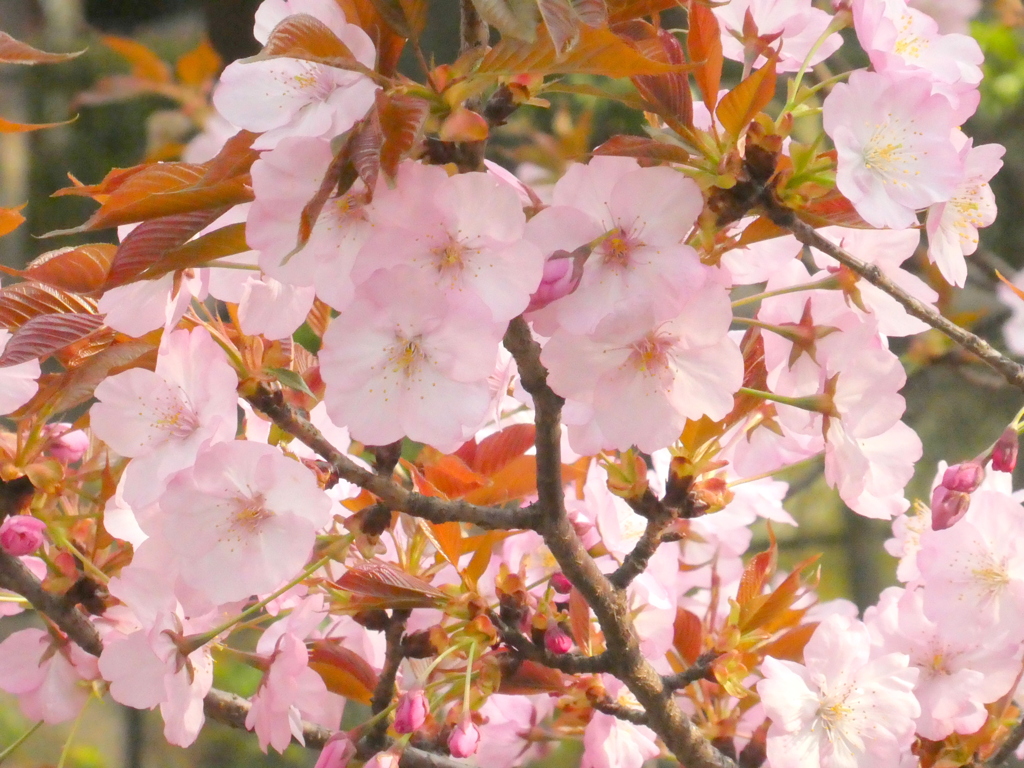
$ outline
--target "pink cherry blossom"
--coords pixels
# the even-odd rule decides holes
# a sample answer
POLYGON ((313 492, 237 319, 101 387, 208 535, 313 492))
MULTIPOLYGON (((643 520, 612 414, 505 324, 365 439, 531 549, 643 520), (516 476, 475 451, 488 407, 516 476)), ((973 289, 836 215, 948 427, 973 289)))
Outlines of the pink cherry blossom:
POLYGON ((479 710, 484 722, 480 726, 481 737, 476 757, 476 764, 490 768, 508 768, 524 764, 543 755, 544 746, 542 742, 529 739, 530 734, 551 714, 554 708, 552 701, 547 695, 531 696, 518 696, 497 694, 489 697, 479 710))
MULTIPOLYGON (((813 7, 810 0, 731 0, 731 2, 712 8, 723 28, 722 41, 723 54, 733 60, 744 62, 751 58, 737 36, 742 37, 746 13, 750 13, 759 36, 777 37, 771 44, 772 49, 781 49, 777 66, 777 72, 795 72, 806 62, 811 67, 827 58, 842 45, 840 34, 832 33, 807 61, 813 46, 824 33, 832 19, 828 13, 813 7)), ((751 62, 757 68, 766 60, 762 55, 751 62)))
MULTIPOLYGON (((661 751, 657 744, 655 733, 645 726, 636 725, 601 712, 595 712, 584 732, 581 768, 640 768, 646 761, 659 755, 661 751)), ((621 683, 610 676, 602 676, 609 695, 616 703, 638 709, 637 701, 621 683)))
POLYGON ((174 475, 160 501, 161 512, 168 517, 163 532, 182 564, 181 577, 188 584, 205 593, 215 604, 244 598, 252 594, 271 591, 299 572, 311 554, 317 531, 329 522, 331 503, 307 468, 270 446, 246 441, 232 441, 213 444, 199 452, 195 466, 174 475))
POLYGON ((916 210, 950 199, 962 177, 963 164, 949 136, 956 124, 952 108, 943 96, 933 95, 929 81, 915 76, 854 71, 846 83, 837 84, 824 102, 823 120, 825 132, 832 138, 838 152, 837 187, 854 205, 858 213, 873 226, 904 229, 916 224, 916 210))
POLYGON ((592 420, 603 435, 604 447, 624 450, 634 444, 649 452, 668 446, 677 439, 686 420, 706 415, 714 420, 724 417, 733 407, 733 394, 742 383, 742 355, 727 333, 732 314, 725 289, 710 279, 704 286, 690 289, 690 299, 678 313, 667 314, 663 308, 653 306, 609 315, 587 337, 560 330, 544 345, 542 360, 549 371, 549 384, 560 395, 593 406, 592 420))
POLYGON ((873 768, 884 765, 898 765, 902 754, 908 751, 914 741, 915 723, 921 708, 912 692, 919 670, 908 666, 908 657, 901 653, 890 653, 871 659, 869 631, 861 622, 834 615, 823 620, 804 649, 804 664, 766 657, 761 668, 764 678, 756 687, 771 723, 767 740, 767 757, 772 768, 873 768))
POLYGON ((486 307, 495 322, 506 322, 525 310, 543 275, 544 257, 536 245, 524 239, 526 219, 516 190, 490 173, 466 173, 449 177, 441 168, 406 162, 400 167, 394 190, 379 189, 368 214, 374 230, 361 249, 352 276, 358 284, 365 281, 377 270, 403 266, 414 268, 424 284, 436 284, 453 303, 476 300, 486 307))
POLYGON ((395 715, 394 727, 396 732, 400 734, 412 733, 421 728, 430 712, 429 703, 422 688, 415 688, 402 695, 399 700, 395 715))
POLYGON ((963 287, 966 280, 967 269, 964 257, 974 253, 978 246, 978 229, 990 225, 996 218, 996 206, 994 196, 988 182, 1000 169, 1005 148, 997 143, 974 147, 971 140, 958 131, 954 135, 954 142, 963 142, 960 150, 964 168, 963 177, 948 201, 937 203, 928 208, 927 227, 929 243, 929 258, 951 284, 963 287))
POLYGON ((897 652, 910 656, 910 666, 921 670, 914 691, 922 710, 917 722, 916 732, 927 739, 939 741, 954 732, 969 734, 976 732, 989 716, 983 704, 995 701, 1010 690, 1020 669, 1019 646, 1004 634, 994 634, 986 628, 973 624, 941 628, 926 617, 923 611, 923 591, 891 588, 884 591, 877 606, 868 609, 865 620, 881 652, 897 652))
POLYGON ((481 738, 479 728, 467 716, 453 728, 447 742, 451 756, 458 758, 470 757, 477 752, 481 738))
POLYGON ((48 451, 52 457, 64 463, 73 463, 80 460, 88 450, 90 443, 90 436, 83 430, 72 430, 70 424, 64 423, 52 423, 45 426, 45 430, 50 440, 48 451))
POLYGON ((336 732, 330 737, 320 753, 314 768, 346 768, 348 764, 355 755, 356 747, 346 732, 336 732))
POLYGON ((937 22, 940 33, 969 33, 968 21, 981 10, 981 0, 910 0, 910 6, 929 15, 937 22))
POLYGON ((10 515, 0 525, 0 547, 10 555, 19 556, 31 554, 41 547, 45 541, 44 533, 46 529, 46 522, 27 515, 10 515))
POLYGON ((334 320, 327 330, 320 355, 321 373, 327 385, 325 400, 331 420, 350 429, 353 438, 372 445, 389 444, 405 435, 443 450, 454 450, 473 434, 485 419, 491 400, 488 378, 495 368, 503 328, 458 307, 449 307, 441 290, 424 282, 420 274, 408 266, 376 273, 362 288, 360 297, 334 320))
POLYGON ((328 691, 322 678, 308 666, 308 652, 303 642, 291 633, 286 633, 279 640, 269 668, 252 700, 252 704, 244 724, 256 732, 260 747, 265 753, 268 745, 283 753, 294 737, 300 744, 305 745, 302 727, 303 719, 334 730, 340 724, 344 700, 328 691))
POLYGON ((916 560, 925 589, 924 604, 926 615, 937 623, 955 628, 971 624, 1007 631, 1011 638, 1019 641, 1024 635, 1024 544, 1018 533, 1024 518, 1020 504, 1006 494, 979 489, 973 494, 967 514, 953 527, 942 530, 924 529, 920 536, 920 548, 916 560))
MULTIPOLYGON (((332 138, 344 132, 365 115, 373 103, 377 85, 363 74, 314 62, 277 56, 266 60, 233 62, 225 69, 213 97, 214 106, 230 123, 255 132, 265 132, 252 145, 258 149, 272 149, 283 137, 300 136, 332 138)), ((370 37, 358 26, 346 22, 339 9, 330 9, 327 3, 295 2, 283 4, 274 0, 256 21, 261 35, 268 34, 269 21, 282 22, 281 10, 286 7, 288 15, 303 14, 311 15, 326 25, 352 53, 358 62, 369 68, 374 66, 376 53, 370 37)))
POLYGON ((651 305, 677 308, 706 282, 708 268, 701 265, 695 251, 684 243, 704 203, 698 185, 670 167, 642 168, 631 158, 597 156, 586 165, 573 164, 555 186, 552 207, 538 213, 527 225, 527 237, 539 246, 545 255, 590 245, 594 250, 586 261, 578 287, 531 318, 540 332, 550 336, 557 326, 578 334, 591 333, 605 316, 620 310, 628 311, 651 305))
POLYGON ((18 697, 19 704, 26 717, 52 724, 74 719, 81 711, 91 694, 91 681, 99 677, 96 660, 73 643, 61 643, 42 630, 31 628, 12 633, 0 645, 0 689, 18 697))
POLYGON ((197 328, 192 331, 178 330, 166 337, 162 343, 155 372, 137 368, 106 378, 96 389, 97 402, 91 410, 91 423, 95 434, 115 451, 133 459, 127 470, 124 498, 132 506, 145 507, 158 497, 167 478, 175 472, 191 465, 203 443, 233 439, 237 423, 237 378, 224 353, 204 328, 197 328))

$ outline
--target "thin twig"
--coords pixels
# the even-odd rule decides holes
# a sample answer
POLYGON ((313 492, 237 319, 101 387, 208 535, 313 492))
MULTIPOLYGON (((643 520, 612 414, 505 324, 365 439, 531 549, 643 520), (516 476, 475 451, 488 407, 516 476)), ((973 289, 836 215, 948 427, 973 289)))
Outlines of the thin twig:
POLYGON ((614 661, 605 652, 594 656, 587 656, 577 653, 555 654, 534 644, 525 634, 510 626, 493 611, 487 614, 498 630, 501 640, 521 657, 568 674, 590 674, 611 672, 614 661))
POLYGON ((716 651, 706 651, 695 660, 694 664, 682 672, 664 677, 664 682, 667 690, 674 691, 684 688, 692 683, 705 677, 720 654, 716 651))
POLYGON ((933 307, 913 297, 888 278, 878 266, 861 261, 822 236, 810 225, 798 219, 796 213, 773 202, 765 195, 762 201, 768 216, 774 223, 791 231, 799 241, 827 254, 896 300, 908 313, 940 331, 962 347, 975 355, 998 372, 1012 385, 1024 390, 1024 367, 996 350, 985 340, 947 319, 933 307))
POLYGON ((1024 740, 1024 720, 1021 720, 1012 730, 1006 739, 999 748, 988 760, 982 764, 988 768, 996 768, 1008 760, 1014 753, 1024 740))
POLYGON ((87 652, 98 657, 103 649, 102 641, 95 627, 86 615, 75 606, 46 590, 40 581, 18 558, 0 549, 0 586, 24 596, 36 610, 46 616, 72 640, 87 652))
POLYGON ((262 387, 248 399, 252 406, 270 418, 279 428, 297 439, 329 462, 340 477, 365 489, 377 496, 392 509, 436 523, 453 522, 467 522, 486 529, 513 530, 535 528, 537 511, 533 506, 517 509, 508 509, 501 507, 483 507, 456 500, 449 501, 412 492, 391 480, 361 467, 330 443, 322 433, 294 408, 285 403, 279 392, 262 387))
POLYGON ((641 710, 623 705, 607 697, 604 697, 590 702, 594 709, 617 718, 636 725, 648 725, 648 718, 645 712, 641 710))
MULTIPOLYGON (((402 640, 411 611, 407 609, 395 609, 384 632, 386 647, 384 664, 372 697, 371 706, 373 714, 379 714, 390 706, 395 694, 397 674, 404 656, 402 640)), ((374 753, 384 748, 387 729, 390 723, 390 718, 382 718, 369 730, 364 739, 374 753)))

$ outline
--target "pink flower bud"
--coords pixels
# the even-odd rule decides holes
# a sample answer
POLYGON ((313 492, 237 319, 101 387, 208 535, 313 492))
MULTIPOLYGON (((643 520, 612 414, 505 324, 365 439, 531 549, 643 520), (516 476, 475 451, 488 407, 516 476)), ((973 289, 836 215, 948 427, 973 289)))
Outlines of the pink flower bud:
POLYGON ((558 654, 563 654, 568 652, 572 647, 573 643, 572 638, 561 629, 556 622, 551 621, 547 626, 544 637, 545 646, 551 653, 558 654))
POLYGON ((388 750, 390 751, 379 752, 372 757, 369 761, 365 763, 364 768, 398 768, 400 759, 400 753, 388 750))
POLYGON ((44 522, 28 515, 15 515, 7 518, 0 526, 0 548, 12 555, 19 556, 30 554, 40 548, 45 541, 43 533, 46 527, 44 522))
POLYGON ((568 578, 563 573, 559 572, 554 574, 553 574, 550 580, 551 585, 555 592, 559 594, 567 594, 572 590, 572 585, 568 578))
POLYGON ((424 723, 429 713, 429 703, 422 689, 416 688, 403 695, 397 707, 394 726, 396 732, 400 734, 407 734, 418 730, 424 723))
POLYGON ((63 463, 71 463, 80 460, 89 448, 90 441, 88 435, 82 430, 64 431, 71 425, 65 424, 55 424, 47 426, 62 428, 58 431, 54 428, 49 447, 49 452, 52 457, 63 463))
POLYGON ((345 768, 356 752, 355 745, 346 732, 337 732, 332 735, 324 746, 314 768, 345 768))
POLYGON ((478 728, 469 717, 465 717, 452 731, 447 742, 451 756, 458 758, 464 758, 475 754, 478 748, 480 739, 480 733, 478 728))
POLYGON ((959 491, 954 491, 940 484, 935 488, 932 495, 931 509, 932 513, 932 529, 937 531, 949 528, 961 519, 967 513, 971 499, 969 494, 959 491))
POLYGON ((571 254, 564 251, 556 251, 545 263, 542 281, 535 293, 531 296, 527 312, 535 311, 572 292, 579 286, 579 275, 575 274, 576 258, 571 254))
POLYGON ((1016 430, 1008 426, 997 441, 991 452, 992 470, 1011 473, 1015 468, 1018 452, 1018 436, 1016 430))
POLYGON ((984 467, 976 461, 971 461, 950 466, 944 473, 941 485, 950 490, 966 493, 970 493, 976 490, 984 479, 985 475, 984 467))

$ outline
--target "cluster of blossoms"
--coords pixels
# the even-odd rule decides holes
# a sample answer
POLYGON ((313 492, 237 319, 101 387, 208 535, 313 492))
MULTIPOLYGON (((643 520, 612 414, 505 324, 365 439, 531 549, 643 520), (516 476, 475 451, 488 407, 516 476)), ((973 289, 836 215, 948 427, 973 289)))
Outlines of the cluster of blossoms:
MULTIPOLYGON (((269 53, 227 66, 211 98, 218 114, 187 152, 188 169, 209 169, 242 136, 253 156, 242 203, 214 211, 188 234, 202 240, 244 225, 246 249, 104 287, 97 307, 110 334, 159 341, 135 358, 115 358, 92 384, 87 432, 47 422, 35 358, 3 367, 2 412, 28 407, 23 433, 0 442, 2 477, 30 479, 28 498, 0 527, 0 548, 34 579, 72 589, 93 578, 101 595, 84 598, 102 648, 90 656, 58 627, 17 631, 0 644, 0 688, 18 696, 25 714, 52 724, 75 717, 96 690, 131 708, 160 709, 168 742, 187 747, 199 736, 213 689, 214 648, 230 648, 263 673, 244 720, 264 750, 307 741, 311 723, 336 732, 324 746, 319 765, 340 768, 358 755, 389 767, 411 743, 496 768, 525 764, 565 734, 582 738, 584 768, 635 768, 673 748, 623 661, 596 664, 618 644, 582 578, 601 579, 618 592, 642 659, 665 682, 698 671, 662 698, 735 753, 765 754, 768 768, 949 766, 970 736, 988 750, 1017 693, 1024 641, 1024 558, 1014 533, 1024 515, 1009 486, 1020 418, 983 457, 942 472, 929 509, 904 498, 922 443, 902 420, 906 372, 888 342, 930 327, 834 258, 840 251, 883 272, 905 295, 932 306, 939 294, 903 266, 922 247, 919 215, 924 212, 928 256, 948 283, 963 286, 978 234, 996 215, 989 180, 999 168, 1002 146, 975 146, 958 128, 978 107, 981 55, 977 43, 900 0, 854 0, 830 14, 803 0, 736 0, 713 8, 690 4, 691 23, 719 34, 722 54, 753 70, 803 73, 838 50, 849 23, 872 64, 833 86, 821 105, 823 127, 835 146, 824 173, 799 181, 808 151, 766 117, 729 140, 729 110, 690 103, 685 143, 706 153, 677 164, 607 152, 570 164, 550 189, 536 190, 489 161, 467 169, 409 145, 392 165, 367 174, 363 162, 388 97, 373 38, 333 0, 263 0, 254 33, 269 53), (826 480, 855 513, 893 521, 900 580, 861 619, 846 601, 818 604, 804 567, 775 579, 775 546, 745 563, 756 519, 791 525, 779 471, 821 456, 826 480), (819 227, 817 248, 781 231, 763 239, 762 197, 731 218, 712 211, 752 166, 755 147, 772 156, 775 205, 828 178, 849 205, 840 225, 819 227), (572 572, 548 525, 500 525, 485 517, 552 504, 551 483, 564 493, 565 532, 594 571, 572 572), (375 720, 348 734, 338 732, 346 698, 374 704, 375 720), (544 432, 544 396, 560 401, 560 431, 544 432), (239 626, 261 630, 254 652, 231 646, 239 626), (472 507, 479 526, 431 511, 472 507)), ((122 231, 121 255, 151 249, 156 219, 122 231)), ((24 607, 13 591, 0 602, 0 616, 24 607)))

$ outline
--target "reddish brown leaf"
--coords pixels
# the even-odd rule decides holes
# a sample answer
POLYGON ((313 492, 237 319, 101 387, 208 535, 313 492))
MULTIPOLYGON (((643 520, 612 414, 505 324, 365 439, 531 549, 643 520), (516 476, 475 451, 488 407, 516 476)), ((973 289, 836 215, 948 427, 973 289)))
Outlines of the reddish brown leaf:
POLYGON ((389 563, 374 560, 359 564, 351 568, 337 580, 336 584, 339 589, 357 596, 377 599, 386 606, 395 608, 438 607, 448 600, 447 596, 423 580, 408 573, 389 563))
POLYGON ((703 95, 705 105, 709 111, 714 112, 720 86, 723 59, 721 40, 721 31, 716 17, 710 9, 696 0, 688 0, 689 31, 687 37, 687 45, 690 61, 698 66, 693 75, 698 87, 703 95))
POLYGON ((770 523, 768 523, 768 530, 770 541, 769 549, 754 556, 745 567, 737 592, 737 603, 742 606, 761 595, 765 586, 774 574, 777 562, 777 550, 776 541, 770 523))
POLYGON ((580 30, 579 43, 560 60, 550 36, 544 32, 533 44, 511 38, 502 39, 485 56, 477 69, 478 75, 512 76, 526 74, 547 74, 570 73, 603 75, 610 77, 630 77, 638 75, 654 75, 680 71, 684 68, 647 58, 627 42, 608 29, 584 26, 580 30))
POLYGON ((68 53, 48 53, 39 50, 14 38, 5 32, 0 31, 0 63, 21 64, 25 65, 43 63, 58 63, 70 60, 82 54, 85 50, 68 53))
POLYGON ((444 455, 428 447, 422 451, 417 461, 426 480, 448 498, 461 497, 470 491, 486 485, 488 479, 473 471, 456 455, 444 455))
POLYGON ((134 281, 149 270, 155 270, 166 254, 181 246, 224 213, 225 209, 214 209, 189 212, 145 222, 134 229, 126 236, 116 251, 104 288, 108 289, 134 281))
POLYGON ((462 553, 462 543, 463 539, 461 525, 457 522, 452 522, 437 524, 419 520, 422 529, 435 547, 449 563, 457 567, 462 553))
POLYGON ((9 340, 0 357, 0 367, 16 365, 30 360, 43 358, 89 335, 103 325, 102 315, 80 313, 38 315, 30 319, 18 328, 9 340))
POLYGON ((350 141, 351 162, 359 177, 370 191, 374 190, 380 170, 383 135, 377 110, 373 109, 351 134, 350 141))
POLYGON ((25 217, 20 212, 24 207, 24 203, 23 205, 13 208, 0 208, 0 236, 5 235, 12 231, 25 221, 25 217))
POLYGON ((524 454, 534 445, 536 430, 533 424, 513 424, 489 436, 478 444, 474 441, 467 442, 457 453, 473 471, 485 476, 490 476, 503 468, 512 460, 524 454))
POLYGON ((348 22, 355 24, 366 31, 375 44, 378 55, 378 68, 384 76, 390 76, 394 74, 397 63, 405 44, 405 36, 398 33, 384 18, 372 0, 335 0, 343 11, 348 22))
POLYGON ((673 645, 687 664, 693 664, 703 649, 703 626, 701 621, 694 613, 682 608, 678 608, 674 625, 674 636, 673 645))
POLYGON ((489 133, 489 126, 484 117, 478 113, 463 107, 456 107, 443 122, 438 132, 438 136, 442 141, 451 142, 473 142, 485 140, 489 133))
POLYGON ((105 283, 117 246, 106 243, 96 243, 60 249, 43 254, 31 262, 22 273, 25 277, 44 283, 53 287, 84 294, 99 290, 105 283))
POLYGON ((131 67, 131 74, 140 79, 156 83, 170 83, 172 79, 170 66, 144 45, 134 40, 111 35, 101 35, 101 41, 128 61, 131 67))
POLYGON ((328 26, 313 16, 306 14, 294 14, 286 17, 272 30, 262 51, 246 61, 255 61, 278 57, 287 57, 319 63, 338 68, 356 71, 375 78, 376 74, 358 61, 351 51, 328 26))
POLYGON ((773 53, 761 68, 753 72, 723 97, 715 112, 721 124, 731 137, 737 138, 744 132, 749 124, 771 101, 775 94, 777 54, 773 53))
POLYGON ((41 387, 40 400, 55 413, 60 413, 75 407, 89 400, 93 395, 96 386, 110 375, 138 365, 152 357, 148 367, 152 367, 155 362, 156 344, 144 339, 131 339, 110 346, 89 357, 84 363, 73 370, 55 377, 47 386, 41 387))
POLYGON ((315 640, 309 653, 309 665, 324 681, 329 690, 346 698, 369 705, 377 683, 377 675, 373 668, 359 655, 341 645, 341 641, 330 639, 315 640))
POLYGON ((798 210, 797 214, 800 218, 816 227, 820 227, 832 225, 851 228, 868 229, 873 228, 857 212, 851 202, 836 190, 820 198, 817 198, 798 210))
MULTIPOLYGON (((678 133, 683 133, 693 128, 693 102, 688 78, 682 71, 668 74, 640 76, 632 78, 637 89, 669 126, 678 133)), ((658 29, 654 39, 658 44, 658 54, 651 57, 675 65, 686 65, 686 60, 682 46, 674 35, 663 29, 658 29)))
POLYGON ((744 247, 752 243, 774 238, 789 234, 788 230, 782 228, 775 224, 765 216, 759 216, 745 228, 737 243, 737 247, 744 247))
POLYGON ((31 282, 22 282, 0 289, 0 327, 12 330, 19 327, 30 319, 39 315, 59 313, 73 313, 96 314, 96 305, 93 300, 39 283, 31 282))
POLYGON ((483 487, 466 493, 463 498, 468 502, 479 505, 503 504, 536 493, 536 457, 523 455, 513 459, 489 478, 489 483, 483 487))
POLYGON ((482 20, 498 30, 504 39, 513 39, 531 42, 536 41, 537 11, 535 0, 471 0, 482 20))
POLYGON ((153 279, 169 272, 203 266, 213 261, 250 250, 245 238, 245 223, 235 223, 219 228, 187 242, 181 246, 167 252, 161 260, 145 271, 142 276, 146 279, 153 279))
POLYGON ((559 55, 563 54, 575 46, 579 38, 579 32, 580 22, 570 0, 537 0, 537 4, 541 17, 555 48, 559 55))
POLYGON ((188 85, 201 86, 217 77, 223 66, 223 62, 208 40, 204 38, 197 46, 179 57, 176 63, 176 72, 179 80, 188 85))
POLYGON ((1004 276, 996 269, 995 273, 998 279, 1005 285, 1020 299, 1024 300, 1024 292, 1011 281, 1004 276))
POLYGON ((571 4, 579 19, 585 24, 592 27, 599 27, 607 25, 609 20, 608 8, 604 0, 571 0, 571 4))
POLYGON ((507 675, 503 674, 497 693, 509 695, 531 695, 543 693, 559 693, 565 690, 567 683, 567 678, 563 673, 540 664, 526 660, 517 664, 513 672, 507 675))
POLYGON ((681 147, 646 137, 622 135, 612 137, 593 151, 593 155, 609 155, 630 157, 655 162, 666 161, 680 163, 686 162, 689 158, 689 154, 681 147))
POLYGON ((378 92, 377 105, 380 127, 383 133, 384 139, 380 152, 380 165, 387 178, 394 180, 398 165, 405 155, 417 145, 421 138, 423 127, 430 110, 430 104, 422 99, 404 94, 385 96, 383 90, 378 92))
POLYGON ((13 122, 0 117, 0 133, 19 133, 28 132, 70 124, 78 118, 73 118, 66 121, 52 123, 34 124, 28 124, 13 122))
POLYGON ((804 648, 818 626, 818 622, 810 622, 793 628, 775 640, 758 648, 758 654, 764 656, 771 656, 775 658, 799 663, 803 661, 803 652, 804 648))
POLYGON ((592 654, 592 625, 590 619, 590 611, 589 606, 582 594, 575 587, 570 591, 569 602, 569 619, 574 641, 584 654, 588 655, 592 654))

